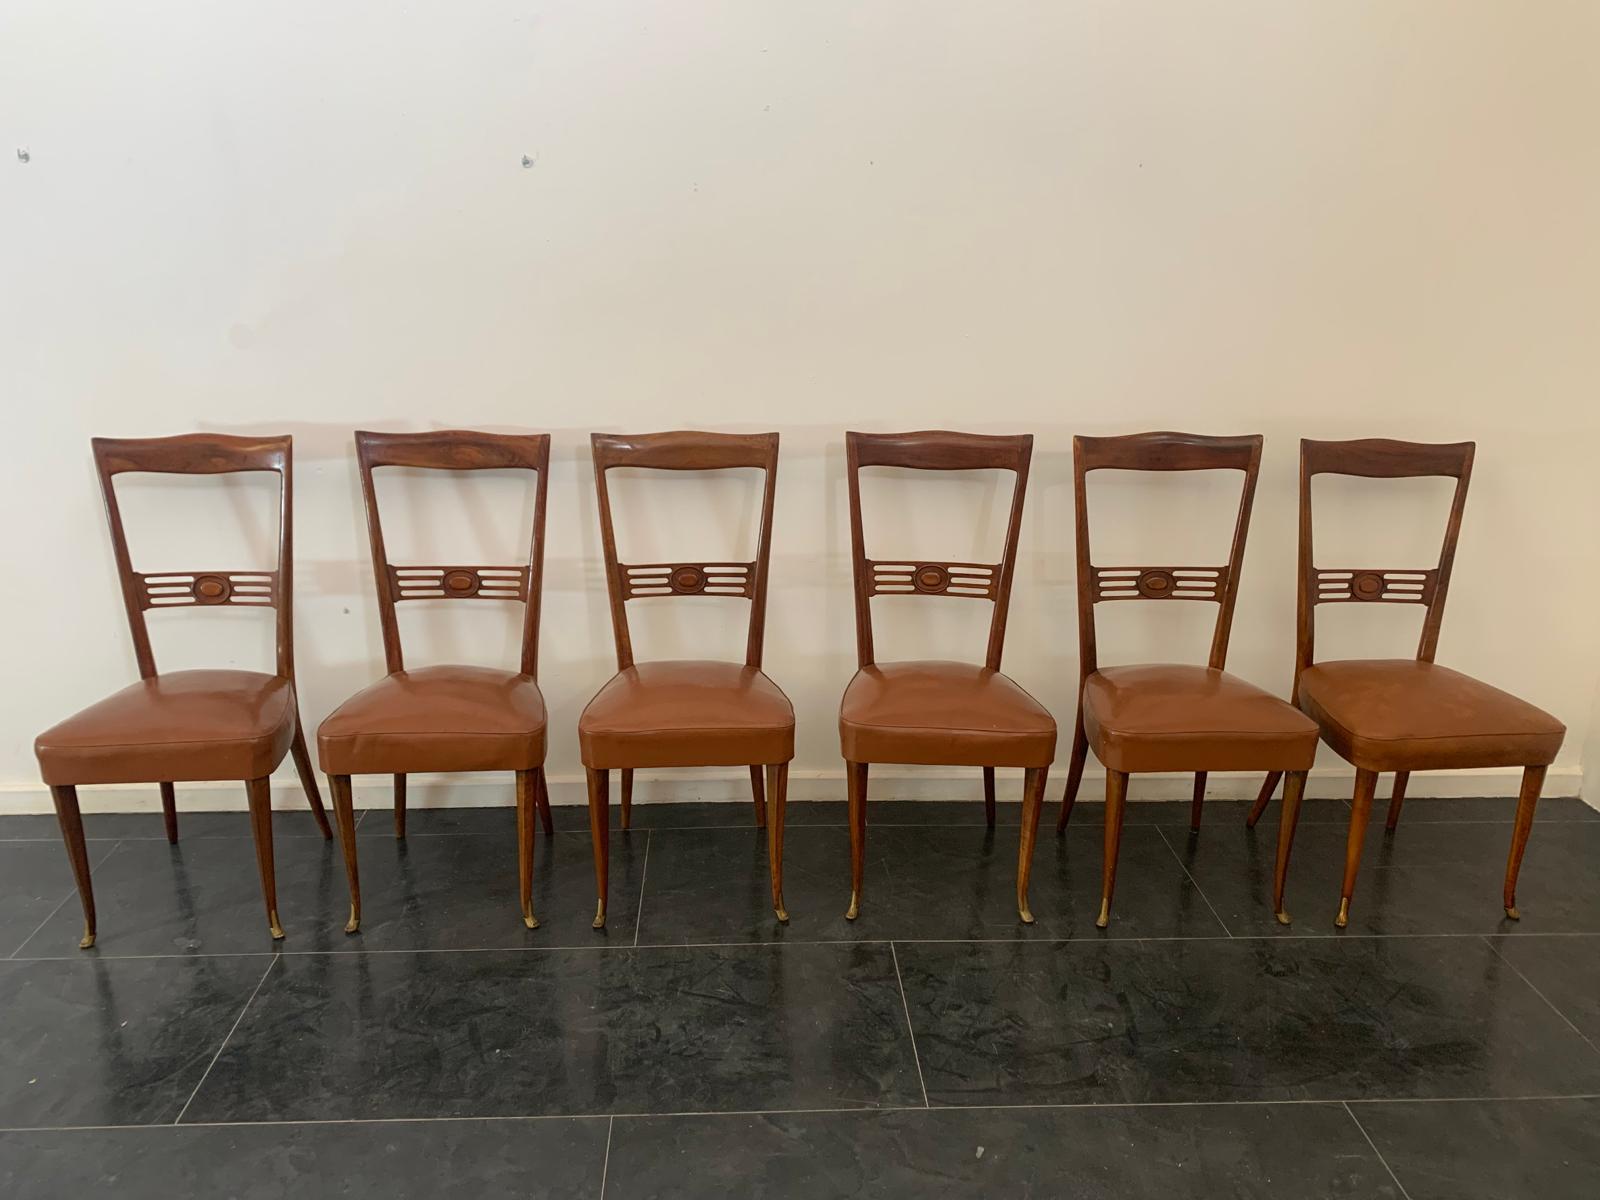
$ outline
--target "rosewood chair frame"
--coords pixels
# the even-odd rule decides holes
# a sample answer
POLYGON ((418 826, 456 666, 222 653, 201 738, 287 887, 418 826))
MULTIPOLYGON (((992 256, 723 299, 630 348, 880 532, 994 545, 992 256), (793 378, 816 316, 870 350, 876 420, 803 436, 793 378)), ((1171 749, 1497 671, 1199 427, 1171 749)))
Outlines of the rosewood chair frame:
MULTIPOLYGON (((1071 815, 1089 751, 1083 716, 1083 685, 1098 668, 1095 605, 1126 600, 1186 600, 1218 604, 1207 667, 1224 671, 1263 446, 1262 435, 1218 437, 1171 432, 1153 432, 1126 436, 1074 438, 1074 480, 1080 673, 1073 743, 1057 831, 1064 832, 1071 815), (1089 528, 1086 479, 1091 471, 1106 469, 1149 472, 1240 470, 1244 476, 1227 562, 1217 567, 1104 567, 1094 565, 1089 528)), ((1103 898, 1096 926, 1107 927, 1115 882, 1129 778, 1128 773, 1107 769, 1104 829, 1103 898)), ((1207 772, 1195 772, 1191 804, 1191 829, 1200 828, 1207 772)), ((1306 772, 1290 772, 1290 786, 1298 795, 1304 786, 1306 772)))
MULTIPOLYGON (((149 680, 158 676, 145 613, 154 608, 232 606, 275 609, 276 675, 289 680, 295 727, 290 748, 300 782, 324 839, 332 836, 306 746, 294 682, 293 628, 292 437, 253 437, 205 433, 146 439, 93 438, 92 447, 140 679, 149 680), (271 471, 279 476, 279 525, 276 567, 268 572, 223 570, 136 572, 133 568, 114 480, 123 473, 208 475, 271 471)), ((79 947, 92 948, 96 937, 96 915, 79 803, 75 785, 51 786, 53 800, 84 911, 85 931, 79 947)), ((269 776, 245 781, 262 890, 272 938, 285 936, 277 915, 269 776)), ((174 783, 159 783, 168 841, 179 840, 174 783)))
MULTIPOLYGON (((876 664, 870 600, 877 594, 986 600, 993 604, 985 658, 986 669, 1000 671, 1033 443, 1032 435, 986 435, 936 430, 888 434, 846 432, 846 448, 858 669, 876 664), (861 468, 877 466, 926 471, 997 470, 1014 472, 1015 479, 1001 556, 997 563, 939 562, 909 559, 868 559, 866 552, 859 476, 861 468)), ((851 851, 851 898, 846 919, 857 919, 863 894, 869 762, 846 762, 851 851)), ((1017 897, 1023 921, 1033 923, 1026 902, 1027 878, 1048 769, 1025 768, 1017 897)), ((982 767, 987 827, 994 828, 996 819, 995 766, 982 767)))
MULTIPOLYGON (((518 670, 537 680, 550 440, 549 434, 511 435, 462 430, 446 430, 420 433, 355 432, 355 438, 388 675, 405 670, 396 604, 414 600, 487 600, 520 602, 524 605, 518 670), (387 554, 373 472, 383 466, 447 472, 518 468, 535 474, 535 503, 527 562, 518 566, 461 565, 396 566, 387 554)), ((538 928, 531 901, 536 811, 547 835, 554 832, 543 766, 516 772, 519 899, 525 926, 538 928)), ((358 932, 361 914, 351 775, 329 775, 351 895, 347 933, 358 932)), ((406 775, 393 774, 395 837, 406 837, 406 775)))
MULTIPOLYGON (((591 444, 602 545, 618 672, 636 665, 626 607, 630 600, 691 596, 734 596, 750 600, 745 665, 759 671, 762 667, 779 440, 777 432, 745 435, 692 431, 674 431, 648 434, 591 434, 591 444), (755 559, 738 562, 621 563, 618 558, 607 474, 613 468, 689 471, 756 469, 763 471, 762 501, 755 559)), ((789 763, 749 764, 755 826, 767 829, 772 902, 779 921, 789 920, 782 896, 782 859, 786 797, 789 763)), ((586 768, 597 890, 597 911, 592 926, 605 927, 609 871, 609 768, 586 768)), ((630 829, 634 769, 620 767, 621 828, 630 829)))
MULTIPOLYGON (((1385 439, 1325 441, 1301 440, 1296 654, 1293 699, 1299 703, 1301 674, 1315 662, 1315 609, 1320 604, 1349 602, 1422 604, 1425 613, 1415 661, 1434 663, 1444 608, 1456 553, 1475 452, 1475 443, 1414 443, 1385 439), (1319 568, 1315 565, 1312 481, 1319 473, 1387 479, 1430 477, 1453 478, 1455 484, 1437 564, 1428 569, 1319 568)), ((1337 925, 1345 928, 1379 772, 1357 769, 1337 925)), ((1504 904, 1508 916, 1516 919, 1515 885, 1546 770, 1545 766, 1527 766, 1524 771, 1504 887, 1504 904)), ((1281 816, 1274 904, 1280 912, 1300 801, 1286 792, 1281 816)), ((1395 773, 1385 828, 1391 832, 1397 828, 1410 772, 1398 769, 1395 773)), ((1253 828, 1273 796, 1280 775, 1268 774, 1246 823, 1253 828)))

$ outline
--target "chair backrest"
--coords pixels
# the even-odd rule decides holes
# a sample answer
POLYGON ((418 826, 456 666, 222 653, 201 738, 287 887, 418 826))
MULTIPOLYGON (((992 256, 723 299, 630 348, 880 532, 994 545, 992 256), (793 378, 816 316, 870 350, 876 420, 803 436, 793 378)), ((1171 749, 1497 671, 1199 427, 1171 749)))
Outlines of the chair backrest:
POLYGON ((1219 604, 1207 665, 1219 670, 1225 667, 1241 567, 1264 441, 1260 435, 1218 437, 1172 432, 1153 432, 1115 437, 1074 437, 1074 455, 1080 663, 1080 676, 1085 678, 1098 668, 1094 606, 1101 602, 1142 599, 1207 601, 1219 604), (1098 469, 1157 471, 1242 470, 1243 484, 1228 560, 1220 566, 1181 567, 1095 566, 1090 541, 1087 505, 1087 474, 1098 469))
POLYGON ((1385 438, 1342 441, 1301 440, 1299 519, 1299 567, 1297 614, 1296 694, 1301 672, 1314 661, 1315 607, 1320 604, 1350 602, 1419 604, 1426 609, 1416 659, 1434 662, 1445 600, 1454 560, 1475 451, 1474 442, 1440 444, 1403 442, 1385 438), (1320 473, 1375 478, 1447 477, 1456 480, 1439 559, 1432 568, 1317 568, 1313 545, 1312 478, 1320 473))
POLYGON ((742 435, 684 431, 636 435, 592 433, 591 440, 602 541, 618 668, 623 671, 635 663, 626 610, 627 601, 663 597, 704 596, 744 597, 751 602, 745 663, 758 669, 762 666, 767 591, 779 440, 778 433, 742 435), (626 564, 618 561, 606 471, 616 467, 681 471, 699 471, 752 468, 764 471, 763 499, 755 558, 751 561, 626 564))
POLYGON ((395 604, 412 600, 498 600, 524 603, 519 670, 536 678, 537 668, 550 440, 549 434, 511 435, 459 430, 413 433, 355 432, 355 437, 369 533, 387 670, 392 673, 405 669, 395 604), (386 552, 373 475, 379 466, 451 471, 519 469, 535 472, 535 506, 526 564, 507 566, 463 565, 393 565, 386 552))
POLYGON ((924 431, 892 434, 846 433, 858 662, 863 668, 875 662, 870 601, 874 595, 938 596, 986 600, 994 604, 985 662, 990 669, 1000 669, 1032 447, 1032 435, 983 435, 944 431, 924 431), (933 562, 907 558, 871 560, 866 557, 859 480, 861 467, 883 466, 919 470, 1009 470, 1016 474, 1001 560, 996 563, 933 562))
POLYGON ((140 675, 145 680, 157 674, 145 613, 151 609, 228 605, 275 609, 276 674, 293 679, 292 482, 292 437, 251 437, 197 433, 169 437, 136 439, 93 438, 91 443, 101 486, 126 611, 140 675), (279 475, 279 524, 276 568, 267 572, 218 569, 146 573, 134 572, 113 479, 123 473, 204 475, 271 471, 279 475))

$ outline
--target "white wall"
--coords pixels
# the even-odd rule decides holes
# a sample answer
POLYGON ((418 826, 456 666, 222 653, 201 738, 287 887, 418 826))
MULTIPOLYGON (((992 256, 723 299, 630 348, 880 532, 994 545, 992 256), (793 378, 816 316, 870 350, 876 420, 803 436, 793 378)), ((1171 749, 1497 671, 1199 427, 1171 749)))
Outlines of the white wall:
MULTIPOLYGON (((575 716, 612 664, 585 440, 588 431, 700 427, 783 432, 768 664, 801 717, 797 772, 838 775, 835 706, 854 665, 841 431, 935 427, 1034 432, 1036 453, 1007 665, 1068 724, 1076 680, 1069 437, 1154 428, 1265 433, 1268 448, 1233 640, 1232 666, 1254 682, 1287 691, 1292 657, 1296 438, 1367 436, 1478 441, 1478 464, 1440 656, 1555 711, 1571 729, 1549 790, 1575 793, 1585 744, 1593 758, 1600 663, 1596 380, 1600 378, 1599 7, 1587 2, 1223 3, 717 2, 136 4, 11 0, 0 11, 0 383, 9 434, 0 480, 9 567, 0 583, 6 681, 0 692, 0 783, 15 804, 40 802, 30 742, 39 729, 134 676, 86 440, 196 430, 293 433, 297 446, 299 672, 309 724, 382 669, 349 430, 451 426, 552 431, 555 437, 544 662, 557 779, 576 780, 575 716)), ((1231 494, 1194 477, 1097 485, 1106 561, 1207 561, 1221 554, 1231 494)), ((1324 496, 1324 564, 1416 566, 1432 560, 1444 494, 1426 485, 1331 486, 1324 496)), ((226 543, 232 525, 261 545, 260 490, 237 486, 208 506, 189 487, 131 482, 141 567, 254 566, 226 543)), ((508 560, 523 502, 509 480, 391 489, 419 557, 508 560)), ((682 483, 622 503, 636 555, 713 557, 750 526, 747 495, 682 483), (685 513, 708 513, 711 536, 690 538, 685 513)), ((951 520, 995 501, 992 481, 944 479, 868 527, 882 553, 973 557, 980 522, 951 520)), ((1107 613, 1106 658, 1203 656, 1209 607, 1121 605, 1107 613)), ((270 661, 266 622, 227 612, 165 622, 157 643, 169 665, 270 661)), ((641 653, 738 652, 737 608, 641 606, 641 653)), ((980 605, 897 609, 881 653, 981 654, 980 605)), ((511 661, 510 614, 411 613, 414 652, 511 661)), ((1418 614, 1349 608, 1323 621, 1325 654, 1410 653, 1418 614)), ((1497 779, 1435 781, 1445 791, 1510 788, 1497 779)), ((151 804, 148 787, 106 802, 151 804)))

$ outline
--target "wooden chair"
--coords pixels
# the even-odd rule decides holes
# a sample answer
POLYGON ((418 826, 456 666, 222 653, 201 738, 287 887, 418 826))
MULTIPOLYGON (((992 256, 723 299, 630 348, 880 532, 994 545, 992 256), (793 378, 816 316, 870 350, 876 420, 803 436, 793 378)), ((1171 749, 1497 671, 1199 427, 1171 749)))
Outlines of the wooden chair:
POLYGON ((293 677, 292 438, 192 434, 154 439, 93 439, 92 444, 140 680, 39 735, 34 746, 43 778, 50 788, 86 918, 81 949, 95 945, 96 916, 77 789, 78 784, 159 783, 168 840, 178 841, 174 782, 245 780, 269 929, 274 940, 284 936, 276 910, 269 775, 291 751, 302 785, 324 838, 332 838, 303 738, 293 677), (278 563, 273 571, 133 571, 114 484, 115 476, 127 472, 208 475, 251 471, 275 472, 279 477, 278 563), (204 607, 220 605, 276 610, 276 669, 274 674, 234 670, 157 672, 145 615, 151 609, 204 607))
MULTIPOLYGON (((1503 890, 1506 917, 1519 918, 1514 889, 1547 767, 1559 751, 1566 730, 1553 716, 1507 693, 1435 663, 1441 620, 1458 540, 1475 448, 1473 443, 1433 444, 1370 440, 1301 442, 1299 553, 1295 701, 1319 725, 1323 741, 1357 768, 1337 926, 1345 927, 1379 773, 1395 772, 1386 829, 1396 829, 1411 771, 1511 766, 1524 768, 1503 890), (1311 482, 1318 473, 1377 478, 1449 477, 1456 481, 1438 564, 1427 569, 1319 568, 1314 563, 1311 482), (1315 608, 1325 603, 1400 603, 1424 608, 1423 627, 1415 659, 1315 661, 1315 608)), ((1300 799, 1286 792, 1280 827, 1274 903, 1280 912, 1300 799)), ((1271 799, 1280 775, 1269 773, 1247 822, 1252 828, 1271 799)))
POLYGON ((609 771, 621 772, 621 827, 630 828, 634 769, 656 767, 749 766, 757 827, 767 827, 772 905, 780 923, 788 920, 782 893, 782 853, 788 765, 794 752, 794 713, 788 698, 761 669, 779 434, 734 435, 683 431, 640 435, 593 434, 591 439, 602 540, 618 670, 585 707, 578 724, 581 757, 586 769, 598 899, 594 928, 605 927, 609 857, 609 771), (686 471, 758 468, 765 474, 756 558, 745 562, 625 564, 618 561, 606 471, 618 467, 686 471), (697 596, 743 597, 751 602, 744 663, 704 660, 635 662, 626 609, 629 600, 697 596))
POLYGON ((547 714, 536 678, 550 435, 509 435, 463 431, 392 434, 359 431, 355 434, 388 675, 340 705, 318 728, 321 767, 329 775, 352 899, 346 933, 358 932, 361 910, 351 777, 360 774, 392 774, 396 838, 405 837, 407 773, 503 771, 514 773, 516 781, 520 907, 526 927, 537 928, 531 899, 536 808, 549 835, 552 825, 544 773, 547 714), (389 561, 372 473, 382 467, 451 471, 518 468, 536 474, 535 507, 528 560, 515 566, 398 566, 389 561), (509 601, 523 604, 520 662, 515 671, 468 665, 405 666, 395 604, 419 600, 509 601))
POLYGON ((1017 897, 1021 920, 1032 923, 1026 900, 1027 872, 1048 770, 1054 756, 1057 726, 1048 711, 1000 670, 1032 445, 1032 435, 997 436, 933 431, 878 435, 849 432, 846 441, 859 669, 843 693, 840 710, 841 753, 846 761, 851 841, 852 892, 847 919, 857 919, 863 894, 868 779, 870 763, 981 766, 988 824, 995 825, 994 768, 1019 767, 1025 771, 1017 897), (1001 561, 981 564, 866 557, 859 480, 860 468, 877 466, 922 470, 1006 470, 1016 475, 1001 561), (964 598, 993 604, 986 658, 983 664, 938 660, 876 662, 870 600, 878 595, 964 598))
POLYGON ((1317 727, 1292 706, 1224 670, 1263 441, 1260 436, 1217 437, 1161 432, 1118 437, 1075 437, 1074 448, 1080 656, 1080 701, 1058 831, 1066 828, 1090 747, 1107 769, 1102 903, 1096 926, 1108 927, 1130 774, 1140 772, 1195 772, 1190 827, 1199 830, 1207 772, 1271 769, 1289 773, 1288 789, 1297 805, 1316 752, 1317 727), (1086 491, 1087 474, 1098 469, 1149 471, 1238 470, 1245 476, 1228 562, 1216 567, 1107 567, 1095 565, 1091 554, 1086 491), (1188 600, 1218 604, 1208 665, 1152 664, 1100 668, 1098 664, 1094 612, 1096 604, 1127 600, 1188 600))

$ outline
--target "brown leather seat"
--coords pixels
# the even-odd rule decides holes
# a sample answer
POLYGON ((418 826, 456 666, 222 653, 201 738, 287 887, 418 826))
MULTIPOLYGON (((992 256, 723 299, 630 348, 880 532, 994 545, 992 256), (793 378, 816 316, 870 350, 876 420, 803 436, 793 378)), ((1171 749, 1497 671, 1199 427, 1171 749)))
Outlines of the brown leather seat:
POLYGON ((1089 675, 1084 684, 1082 704, 1084 728, 1096 756, 1108 769, 1125 772, 1257 770, 1308 770, 1314 759, 1318 738, 1317 724, 1281 699, 1222 670, 1193 665, 1153 664, 1103 668, 1089 675))
POLYGON ((1556 718, 1525 701, 1457 671, 1433 663, 1411 660, 1372 659, 1327 661, 1305 668, 1299 680, 1299 704, 1319 725, 1331 748, 1359 768, 1381 772, 1506 766, 1544 766, 1552 762, 1563 743, 1565 728, 1556 718))
POLYGON ((536 681, 527 674, 479 666, 445 665, 396 672, 351 697, 324 721, 318 731, 319 757, 329 775, 435 772, 508 771, 531 770, 542 765, 546 751, 547 709, 536 681))
POLYGON ((43 779, 49 785, 254 779, 269 776, 288 751, 296 728, 293 684, 285 677, 238 670, 190 670, 157 675, 122 689, 40 734, 34 744, 43 779))
POLYGON ((582 762, 590 769, 740 765, 786 763, 793 757, 795 719, 789 699, 765 673, 742 663, 704 660, 640 662, 619 672, 600 689, 581 714, 578 726, 582 762))
POLYGON ((851 762, 1048 768, 1054 757, 1057 726, 1048 711, 1005 674, 974 663, 928 660, 878 663, 860 668, 847 687, 840 705, 840 732, 843 757, 851 762))

